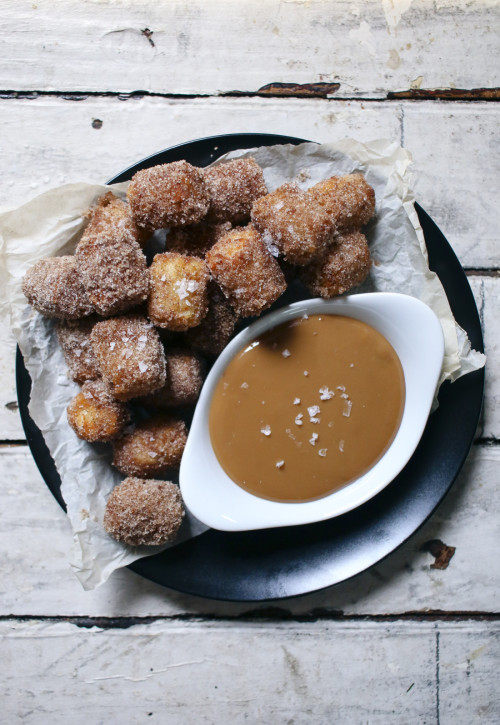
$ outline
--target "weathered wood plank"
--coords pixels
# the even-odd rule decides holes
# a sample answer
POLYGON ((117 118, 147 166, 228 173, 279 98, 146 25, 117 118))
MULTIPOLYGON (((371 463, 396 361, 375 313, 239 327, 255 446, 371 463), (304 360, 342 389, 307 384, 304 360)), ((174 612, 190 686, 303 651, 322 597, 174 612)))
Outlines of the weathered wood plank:
POLYGON ((121 630, 83 630, 64 623, 35 622, 0 622, 5 667, 3 707, 5 722, 41 723, 70 721, 76 724, 89 725, 122 719, 125 712, 128 724, 158 720, 174 725, 196 722, 304 723, 322 725, 327 722, 380 724, 418 722, 460 725, 472 722, 495 723, 500 715, 498 690, 491 685, 496 677, 500 626, 496 623, 440 624, 394 622, 389 625, 364 622, 298 625, 294 624, 270 625, 206 623, 185 624, 160 622, 121 630), (76 697, 83 707, 75 707, 76 697))
MULTIPOLYGON (((495 542, 500 509, 498 497, 500 452, 495 446, 475 447, 453 489, 434 515, 411 539, 379 565, 351 580, 332 589, 291 600, 275 601, 272 606, 294 614, 306 614, 320 610, 348 615, 393 614, 434 610, 492 612, 498 609, 497 584, 493 573, 498 570, 495 542), (437 539, 457 549, 446 569, 431 568, 435 558, 428 552, 428 542, 437 539)), ((6 483, 0 489, 0 503, 4 521, 0 535, 0 566, 3 594, 0 604, 0 615, 93 616, 115 617, 160 615, 167 616, 186 613, 237 616, 252 610, 265 609, 268 605, 218 603, 176 593, 153 584, 127 570, 116 572, 108 582, 96 591, 84 593, 66 562, 71 540, 66 518, 44 485, 27 448, 0 448, 0 478, 6 483)))
POLYGON ((479 428, 478 435, 485 438, 492 438, 498 440, 500 436, 500 351, 499 347, 500 333, 500 321, 498 313, 500 296, 500 281, 499 277, 479 276, 474 276, 469 278, 478 309, 482 326, 487 359, 486 364, 484 399, 483 409, 479 428))
POLYGON ((156 3, 151 0, 138 3, 127 0, 100 2, 62 0, 56 4, 42 1, 34 3, 3 3, 0 25, 3 40, 0 67, 0 88, 18 90, 95 91, 125 91, 144 90, 174 94, 211 94, 237 91, 254 92, 271 83, 315 84, 340 82, 339 96, 385 97, 387 92, 417 88, 486 88, 500 85, 493 59, 498 51, 498 5, 488 0, 467 4, 452 0, 435 3, 428 0, 410 0, 405 3, 313 0, 249 0, 237 3, 226 0, 156 3))

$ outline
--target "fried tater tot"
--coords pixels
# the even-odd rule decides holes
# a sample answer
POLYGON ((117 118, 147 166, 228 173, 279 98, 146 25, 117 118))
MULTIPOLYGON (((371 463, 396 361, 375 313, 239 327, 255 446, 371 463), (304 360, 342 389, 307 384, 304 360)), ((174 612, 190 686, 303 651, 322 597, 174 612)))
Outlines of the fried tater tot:
POLYGON ((151 480, 129 477, 112 490, 106 504, 103 525, 108 534, 116 540, 132 546, 161 545, 174 540, 180 528, 184 514, 184 510, 179 487, 169 481, 151 480))
POLYGON ((208 357, 217 357, 227 344, 233 335, 239 316, 233 309, 215 281, 211 280, 208 293, 209 303, 208 313, 197 327, 191 329, 186 332, 186 338, 192 347, 208 357))
POLYGON ((214 278, 237 313, 243 317, 258 315, 272 304, 286 289, 286 282, 277 262, 265 246, 261 236, 253 226, 239 227, 225 234, 206 255, 206 261, 214 278))
POLYGON ((61 321, 57 323, 56 328, 57 335, 68 369, 70 378, 81 385, 88 380, 94 380, 100 377, 99 366, 90 342, 90 334, 97 320, 96 316, 77 320, 61 321))
POLYGON ((209 279, 208 269, 204 261, 197 257, 185 256, 171 251, 156 255, 150 268, 150 293, 148 301, 148 315, 152 322, 159 327, 175 331, 184 331, 199 324, 208 311, 207 287, 209 279))
POLYGON ((43 315, 48 317, 68 320, 75 319, 90 315, 95 311, 85 290, 81 276, 73 256, 62 256, 43 259, 35 263, 26 273, 23 279, 22 288, 24 294, 31 306, 43 315))
POLYGON ((93 351, 97 358, 103 379, 107 382, 113 395, 116 399, 124 401, 151 393, 164 386, 166 375, 165 356, 158 333, 147 319, 139 315, 130 315, 106 320, 95 324, 90 337, 93 351))
POLYGON ((286 183, 272 193, 260 198, 254 203, 251 214, 252 222, 262 235, 267 246, 272 252, 276 248, 288 262, 300 266, 307 264, 320 255, 332 240, 335 232, 335 225, 332 219, 319 204, 314 201, 311 196, 292 183, 286 183))
POLYGON ((107 442, 117 437, 123 430, 130 420, 130 416, 127 406, 114 399, 105 383, 101 380, 86 381, 81 390, 69 404, 67 410, 68 422, 79 438, 89 442, 107 442))
POLYGON ((145 301, 147 297, 149 281, 145 257, 134 235, 126 224, 120 225, 114 220, 107 224, 109 205, 97 207, 93 214, 92 218, 76 248, 75 257, 82 280, 90 300, 100 315, 107 316, 129 310, 145 301))
POLYGON ((360 232, 353 232, 338 238, 337 242, 330 247, 320 260, 314 262, 300 271, 300 278, 312 294, 326 298, 330 298, 344 293, 363 282, 368 275, 372 263, 366 237, 360 232))
POLYGON ((203 258, 207 252, 223 234, 231 229, 231 223, 227 222, 216 224, 207 224, 203 222, 199 224, 182 227, 172 227, 167 235, 165 247, 167 251, 203 258))
POLYGON ((172 226, 181 226, 198 223, 206 216, 209 206, 209 197, 201 170, 182 160, 141 170, 134 175, 128 187, 127 195, 135 222, 142 229, 151 231, 172 226))
POLYGON ((204 172, 204 177, 210 198, 210 206, 207 219, 212 222, 220 222, 229 221, 234 224, 241 224, 249 221, 252 205, 254 201, 268 193, 262 170, 253 158, 233 160, 208 168, 204 172))
POLYGON ((356 229, 368 223, 375 213, 375 194, 373 189, 366 181, 363 175, 358 173, 341 176, 335 176, 320 182, 309 189, 308 194, 319 203, 335 222, 337 230, 341 234, 356 229))
POLYGON ((170 349, 165 353, 167 373, 166 382, 162 389, 140 401, 146 406, 156 408, 192 405, 196 403, 203 383, 204 375, 204 364, 201 356, 187 348, 170 349))
POLYGON ((144 477, 162 476, 169 471, 178 470, 187 438, 187 430, 183 420, 169 416, 158 415, 150 419, 139 423, 132 432, 125 434, 113 442, 113 465, 123 474, 144 477))
POLYGON ((139 243, 141 247, 144 247, 150 235, 136 225, 132 217, 130 207, 127 203, 115 196, 112 192, 108 192, 98 200, 97 205, 89 210, 88 216, 91 221, 94 232, 99 233, 114 228, 118 234, 125 232, 139 243))

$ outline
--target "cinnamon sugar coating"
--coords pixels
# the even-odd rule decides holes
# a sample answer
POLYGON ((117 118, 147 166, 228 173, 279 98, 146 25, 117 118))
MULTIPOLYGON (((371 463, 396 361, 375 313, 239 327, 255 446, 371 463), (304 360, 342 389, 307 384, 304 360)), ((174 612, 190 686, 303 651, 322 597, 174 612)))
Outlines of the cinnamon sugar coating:
POLYGON ((167 372, 166 383, 161 389, 141 401, 145 405, 153 408, 192 405, 196 403, 203 384, 204 374, 204 364, 201 356, 187 348, 175 348, 167 351, 165 355, 167 372))
POLYGON ((128 310, 140 304, 147 298, 149 282, 145 257, 134 235, 126 225, 121 226, 115 223, 105 224, 108 206, 96 209, 89 224, 76 248, 75 257, 81 277, 89 298, 100 315, 107 316, 128 310))
POLYGON ((303 282, 312 294, 326 298, 330 298, 344 293, 363 282, 369 274, 372 262, 366 238, 361 232, 355 231, 340 237, 324 255, 321 259, 314 262, 301 270, 300 276, 303 282))
POLYGON ((94 310, 85 289, 74 256, 61 256, 42 259, 35 263, 26 273, 23 279, 22 288, 23 292, 31 306, 45 316, 54 318, 72 320, 93 314, 94 310))
POLYGON ((126 426, 130 419, 128 408, 123 404, 114 399, 105 383, 101 380, 86 381, 81 390, 69 404, 67 410, 68 421, 78 437, 89 442, 107 442, 118 436, 126 426))
POLYGON ((56 326, 57 337, 61 346, 71 379, 81 384, 88 380, 94 380, 100 377, 99 366, 90 342, 90 334, 97 320, 96 316, 79 320, 59 321, 56 326))
POLYGON ((186 338, 192 347, 208 357, 217 357, 226 346, 233 335, 239 316, 233 309, 217 283, 212 280, 209 284, 208 293, 209 305, 207 314, 198 326, 187 331, 186 338))
POLYGON ((116 399, 124 401, 151 393, 163 386, 165 382, 166 372, 164 352, 158 333, 147 319, 139 315, 130 315, 105 320, 96 324, 91 333, 91 344, 99 364, 102 376, 108 384, 113 395, 116 399))
POLYGON ((207 266, 202 259, 173 252, 165 252, 154 257, 153 262, 149 270, 151 283, 148 304, 148 315, 152 322, 159 327, 175 331, 184 331, 199 324, 207 312, 208 307, 207 288, 209 277, 207 266))
POLYGON ((258 315, 272 304, 286 289, 286 282, 277 262, 265 246, 261 236, 253 226, 239 227, 225 234, 206 255, 206 261, 214 278, 237 313, 243 317, 258 315))
POLYGON ((150 419, 139 423, 132 432, 125 434, 113 442, 113 464, 121 473, 143 477, 151 477, 164 475, 169 471, 178 470, 187 438, 187 430, 184 422, 180 419, 169 416, 158 415, 150 419))
POLYGON ((335 222, 318 203, 308 194, 292 183, 286 183, 272 193, 262 197, 254 203, 251 214, 252 222, 263 236, 264 242, 273 252, 274 248, 290 263, 301 266, 307 264, 322 253, 331 241, 335 232, 335 222))
POLYGON ((113 228, 116 233, 121 234, 125 232, 127 236, 132 238, 139 243, 141 247, 144 247, 150 235, 136 225, 132 217, 130 206, 111 192, 108 192, 99 199, 95 207, 91 208, 88 213, 88 216, 91 221, 94 232, 99 233, 113 228))
POLYGON ((210 206, 207 219, 212 222, 220 222, 229 221, 234 224, 241 224, 249 221, 252 205, 254 201, 268 193, 262 170, 253 158, 232 160, 206 169, 204 173, 205 182, 210 198, 210 206))
POLYGON ((189 256, 204 257, 206 253, 221 236, 231 229, 231 223, 227 222, 216 224, 207 224, 203 222, 199 224, 182 227, 172 227, 167 234, 165 247, 167 252, 175 252, 189 256))
POLYGON ((171 482, 130 477, 113 489, 106 504, 103 524, 105 529, 114 539, 132 546, 153 545, 161 545, 174 540, 180 527, 185 513, 179 488, 171 482))
POLYGON ((318 202, 335 222, 337 230, 340 234, 356 229, 368 223, 375 213, 375 194, 373 189, 366 181, 362 174, 357 173, 341 176, 335 176, 320 182, 308 190, 309 195, 318 202))
POLYGON ((206 216, 209 206, 209 197, 201 170, 182 160, 141 170, 134 175, 128 187, 127 195, 135 222, 142 229, 151 231, 172 226, 181 226, 198 223, 206 216))

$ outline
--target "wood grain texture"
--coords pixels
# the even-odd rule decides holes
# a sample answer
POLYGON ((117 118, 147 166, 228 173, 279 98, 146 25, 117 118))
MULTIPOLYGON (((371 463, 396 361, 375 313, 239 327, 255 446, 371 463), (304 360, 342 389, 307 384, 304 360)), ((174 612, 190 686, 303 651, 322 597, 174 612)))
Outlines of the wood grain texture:
POLYGON ((0 67, 0 88, 18 90, 101 91, 124 92, 145 89, 151 92, 174 94, 215 94, 235 91, 254 92, 271 83, 314 84, 320 82, 341 83, 336 95, 385 98, 388 92, 419 88, 488 88, 500 85, 493 59, 498 51, 498 4, 488 0, 466 4, 455 0, 408 0, 404 2, 301 0, 248 0, 236 3, 229 0, 172 0, 167 3, 122 1, 80 2, 39 0, 35 3, 2 3, 0 30, 3 38, 0 67))
POLYGON ((176 593, 153 584, 127 570, 116 572, 108 582, 96 591, 84 593, 66 561, 71 542, 68 523, 40 477, 28 449, 17 447, 0 449, 0 469, 7 484, 0 489, 0 505, 5 514, 0 538, 0 569, 2 573, 3 594, 0 604, 0 615, 13 615, 115 617, 196 615, 238 616, 251 611, 262 611, 271 606, 278 617, 316 612, 320 616, 383 615, 433 611, 498 611, 497 582, 497 551, 491 542, 495 540, 500 507, 496 491, 499 485, 500 451, 496 446, 475 447, 453 489, 429 521, 399 549, 372 569, 334 588, 299 598, 276 601, 269 605, 219 603, 176 593), (457 549, 447 568, 442 570, 432 568, 435 559, 428 551, 427 542, 437 539, 457 549))
POLYGON ((394 622, 389 625, 364 622, 266 625, 219 623, 158 623, 136 626, 126 630, 83 630, 66 623, 33 622, 0 622, 4 661, 9 663, 3 682, 3 716, 7 722, 21 722, 32 725, 64 721, 84 725, 121 721, 125 715, 126 723, 162 722, 177 725, 195 721, 199 723, 287 723, 317 725, 332 722, 384 725, 417 722, 459 725, 478 721, 485 725, 499 721, 499 692, 492 684, 497 668, 500 626, 496 623, 466 623, 459 625, 394 622))

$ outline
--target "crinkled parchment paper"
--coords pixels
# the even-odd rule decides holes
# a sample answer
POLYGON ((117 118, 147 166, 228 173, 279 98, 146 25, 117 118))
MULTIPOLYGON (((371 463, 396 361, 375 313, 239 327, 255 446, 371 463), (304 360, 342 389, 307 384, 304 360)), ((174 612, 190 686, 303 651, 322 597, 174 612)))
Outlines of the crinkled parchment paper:
MULTIPOLYGON (((92 445, 78 439, 67 424, 66 407, 79 388, 67 378, 65 363, 55 335, 54 323, 30 309, 21 291, 22 277, 35 261, 44 257, 72 253, 86 225, 85 211, 110 189, 123 198, 128 184, 108 186, 81 183, 62 186, 45 193, 19 208, 0 215, 0 251, 1 313, 10 323, 33 383, 29 411, 41 431, 55 462, 62 481, 61 491, 65 501, 74 536, 71 564, 85 589, 91 589, 104 582, 114 570, 165 547, 132 548, 114 541, 104 531, 101 524, 107 495, 122 478, 110 465, 110 448, 104 445, 92 445)), ((365 145, 351 139, 332 144, 266 147, 230 153, 215 163, 238 156, 253 156, 263 169, 269 191, 287 181, 294 180, 305 188, 334 174, 361 171, 375 190, 377 204, 376 215, 367 232, 374 263, 369 279, 357 290, 396 291, 419 298, 432 308, 441 321, 445 338, 445 358, 440 382, 455 378, 484 366, 484 356, 471 348, 465 332, 456 324, 440 281, 428 268, 424 238, 413 204, 414 198, 410 186, 410 154, 396 144, 381 140, 365 145)), ((176 544, 203 532, 207 528, 188 513, 176 544)))

